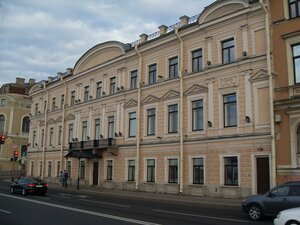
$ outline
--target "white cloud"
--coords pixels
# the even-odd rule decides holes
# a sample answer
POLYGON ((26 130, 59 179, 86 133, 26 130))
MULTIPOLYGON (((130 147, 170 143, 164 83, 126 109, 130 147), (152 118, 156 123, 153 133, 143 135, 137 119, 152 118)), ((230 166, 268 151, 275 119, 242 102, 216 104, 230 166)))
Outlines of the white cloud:
POLYGON ((179 17, 183 15, 192 16, 201 12, 203 8, 213 2, 213 0, 191 0, 187 1, 175 0, 129 0, 125 1, 121 0, 67 0, 63 1, 59 0, 44 1, 38 0, 0 0, 0 85, 15 81, 15 77, 34 78, 38 81, 45 79, 49 76, 54 76, 59 71, 64 71, 68 67, 73 67, 77 60, 89 49, 99 43, 111 40, 115 40, 127 43, 132 42, 138 39, 140 34, 145 33, 150 34, 158 30, 158 26, 162 24, 171 25, 179 21, 179 17))

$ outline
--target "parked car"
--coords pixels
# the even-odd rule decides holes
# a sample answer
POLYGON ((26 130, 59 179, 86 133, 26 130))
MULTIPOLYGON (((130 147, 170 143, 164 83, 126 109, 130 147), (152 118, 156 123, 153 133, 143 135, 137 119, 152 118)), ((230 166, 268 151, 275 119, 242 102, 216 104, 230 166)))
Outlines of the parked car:
POLYGON ((249 215, 252 220, 260 220, 264 216, 275 216, 281 211, 291 208, 300 207, 300 181, 295 182, 290 182, 282 184, 272 189, 266 193, 261 195, 256 195, 250 196, 244 199, 242 203, 242 210, 249 215))
POLYGON ((300 225, 300 207, 296 207, 298 208, 293 208, 285 210, 280 212, 274 220, 274 225, 300 225))
POLYGON ((28 194, 37 194, 44 195, 47 193, 48 185, 47 183, 42 180, 38 178, 32 177, 23 177, 21 178, 20 178, 13 183, 12 183, 10 187, 10 191, 12 194, 16 193, 20 193, 24 196, 28 194))

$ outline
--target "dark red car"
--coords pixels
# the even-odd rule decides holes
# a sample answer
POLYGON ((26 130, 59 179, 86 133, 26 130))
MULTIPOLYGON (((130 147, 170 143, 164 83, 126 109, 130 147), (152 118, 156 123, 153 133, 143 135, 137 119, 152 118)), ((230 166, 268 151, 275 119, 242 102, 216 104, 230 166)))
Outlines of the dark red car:
POLYGON ((44 195, 47 193, 48 185, 47 183, 46 183, 42 180, 38 178, 32 177, 22 177, 11 184, 10 188, 10 192, 13 194, 16 193, 20 193, 24 196, 28 194, 37 194, 44 195))

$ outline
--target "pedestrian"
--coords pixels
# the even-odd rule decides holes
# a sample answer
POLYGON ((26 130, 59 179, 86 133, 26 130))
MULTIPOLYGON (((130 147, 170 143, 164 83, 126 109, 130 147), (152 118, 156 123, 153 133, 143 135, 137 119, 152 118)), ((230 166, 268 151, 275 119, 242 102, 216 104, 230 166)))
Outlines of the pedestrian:
POLYGON ((66 189, 68 185, 67 181, 69 176, 66 170, 64 170, 63 177, 63 185, 66 189))
POLYGON ((60 171, 59 176, 59 181, 61 188, 63 185, 63 180, 64 176, 62 171, 60 171))

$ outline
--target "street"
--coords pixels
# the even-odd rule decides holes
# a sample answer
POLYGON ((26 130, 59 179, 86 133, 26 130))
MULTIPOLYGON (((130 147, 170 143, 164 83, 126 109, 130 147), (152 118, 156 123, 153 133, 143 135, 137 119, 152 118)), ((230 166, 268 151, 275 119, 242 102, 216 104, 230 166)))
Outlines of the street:
POLYGON ((100 192, 96 193, 78 192, 74 190, 56 189, 49 188, 49 193, 45 196, 23 196, 15 194, 13 195, 9 193, 9 183, 0 182, 0 217, 1 225, 54 225, 113 224, 170 224, 174 225, 185 224, 225 225, 258 224, 272 224, 272 218, 267 218, 262 221, 258 222, 249 221, 246 215, 242 213, 240 207, 234 206, 226 206, 210 204, 175 204, 171 200, 172 196, 170 196, 170 202, 166 201, 159 201, 158 199, 132 198, 127 196, 109 195, 100 192))

